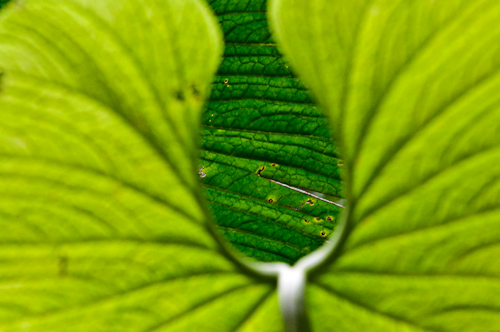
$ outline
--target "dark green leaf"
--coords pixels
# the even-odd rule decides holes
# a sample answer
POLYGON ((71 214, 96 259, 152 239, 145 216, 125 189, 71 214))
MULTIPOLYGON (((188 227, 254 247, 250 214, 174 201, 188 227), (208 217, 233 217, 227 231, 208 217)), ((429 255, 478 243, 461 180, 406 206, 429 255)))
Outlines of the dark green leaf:
POLYGON ((212 93, 202 120, 202 146, 200 175, 220 232, 241 251, 249 256, 262 261, 281 261, 291 264, 325 243, 335 228, 339 214, 344 209, 332 203, 341 203, 342 192, 339 154, 323 114, 312 102, 308 93, 292 73, 283 59, 270 36, 266 18, 266 0, 217 0, 210 3, 218 16, 225 36, 226 48, 221 66, 212 86, 212 93))

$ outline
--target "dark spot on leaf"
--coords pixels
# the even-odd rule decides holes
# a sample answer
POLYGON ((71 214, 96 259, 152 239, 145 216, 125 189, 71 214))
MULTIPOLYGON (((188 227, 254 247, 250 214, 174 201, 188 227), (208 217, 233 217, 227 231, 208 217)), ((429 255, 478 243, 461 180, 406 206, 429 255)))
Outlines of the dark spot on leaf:
POLYGON ((0 70, 0 92, 4 91, 3 90, 3 82, 4 72, 0 70))
POLYGON ((332 221, 332 217, 330 216, 329 216, 325 219, 328 221, 332 221))
POLYGON ((270 166, 275 167, 278 165, 275 163, 274 163, 270 166))
POLYGON ((180 101, 184 101, 185 99, 185 97, 183 91, 177 91, 175 94, 176 99, 180 101))
POLYGON ((261 166, 263 167, 261 168, 257 171, 257 175, 260 176, 261 176, 261 172, 265 169, 265 166, 261 166))
POLYGON ((269 198, 268 201, 269 203, 273 203, 275 201, 271 198, 269 198))
POLYGON ((200 92, 196 85, 193 82, 190 87, 193 95, 196 96, 200 96, 200 92))
POLYGON ((321 221, 322 219, 318 217, 315 217, 314 220, 317 221, 321 221))
POLYGON ((326 236, 326 232, 324 231, 323 230, 320 234, 322 235, 320 236, 326 236))
POLYGON ((310 221, 306 219, 304 219, 305 224, 306 223, 309 223, 310 221))
POLYGON ((67 274, 68 258, 64 256, 63 256, 59 258, 59 262, 58 267, 60 277, 61 276, 63 276, 67 274))
POLYGON ((229 80, 227 77, 224 81, 224 84, 227 84, 229 80))

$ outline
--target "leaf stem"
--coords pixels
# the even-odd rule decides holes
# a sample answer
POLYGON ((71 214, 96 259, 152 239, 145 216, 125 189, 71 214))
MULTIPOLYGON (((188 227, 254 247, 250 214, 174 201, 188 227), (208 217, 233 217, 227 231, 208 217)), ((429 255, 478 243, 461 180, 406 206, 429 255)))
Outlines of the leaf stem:
POLYGON ((310 332, 311 330, 305 307, 305 296, 306 274, 306 270, 302 268, 284 266, 282 270, 280 271, 278 279, 278 294, 280 310, 285 323, 285 327, 288 332, 310 332))

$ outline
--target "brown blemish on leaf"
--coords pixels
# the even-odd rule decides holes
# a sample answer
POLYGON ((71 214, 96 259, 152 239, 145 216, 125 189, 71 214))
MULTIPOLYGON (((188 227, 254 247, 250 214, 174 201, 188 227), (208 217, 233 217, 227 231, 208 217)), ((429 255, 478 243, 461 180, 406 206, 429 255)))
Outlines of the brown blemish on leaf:
POLYGON ((59 259, 58 267, 58 271, 60 276, 64 276, 67 275, 68 259, 67 257, 63 256, 62 255, 59 259))
POLYGON ((180 101, 184 101, 185 99, 185 97, 183 91, 177 91, 175 94, 175 98, 180 101))
POLYGON ((194 83, 190 86, 192 93, 192 95, 196 97, 199 97, 201 94, 199 90, 195 84, 194 83))

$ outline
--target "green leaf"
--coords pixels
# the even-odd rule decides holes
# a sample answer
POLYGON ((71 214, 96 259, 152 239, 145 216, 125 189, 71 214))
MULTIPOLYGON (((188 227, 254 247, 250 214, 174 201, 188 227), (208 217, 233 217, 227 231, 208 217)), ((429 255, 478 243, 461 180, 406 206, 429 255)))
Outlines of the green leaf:
POLYGON ((336 205, 343 196, 340 178, 339 153, 322 112, 312 102, 307 91, 292 73, 271 39, 266 20, 266 0, 215 0, 210 3, 219 18, 225 37, 226 46, 222 63, 212 86, 212 92, 202 119, 202 144, 200 176, 219 230, 234 246, 246 255, 262 261, 279 261, 291 264, 325 243, 335 228, 339 214, 344 209, 336 205))
POLYGON ((208 217, 198 185, 198 132, 201 109, 221 54, 221 35, 208 8, 195 0, 122 1, 100 0, 33 0, 12 2, 0 18, 0 65, 2 69, 0 99, 0 311, 0 331, 281 331, 273 281, 256 278, 243 270, 209 232, 208 217))
POLYGON ((500 253, 500 168, 496 165, 500 157, 500 56, 500 27, 498 23, 500 8, 498 1, 387 1, 273 0, 271 13, 274 29, 286 55, 329 115, 342 146, 342 154, 346 162, 345 192, 349 205, 346 227, 336 252, 327 259, 326 264, 310 276, 307 298, 314 329, 320 331, 494 331, 500 326, 500 275, 498 260, 500 253))

